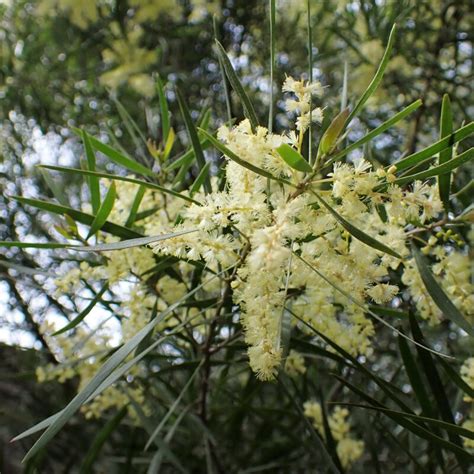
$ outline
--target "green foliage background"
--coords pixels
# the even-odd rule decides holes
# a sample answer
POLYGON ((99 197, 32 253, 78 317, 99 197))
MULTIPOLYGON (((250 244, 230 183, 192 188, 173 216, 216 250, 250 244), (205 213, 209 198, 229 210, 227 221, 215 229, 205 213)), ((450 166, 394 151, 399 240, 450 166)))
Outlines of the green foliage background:
MULTIPOLYGON (((166 85, 173 126, 179 135, 172 153, 178 155, 188 149, 185 127, 173 87, 178 84, 195 122, 209 109, 212 130, 227 120, 226 93, 213 43, 215 33, 229 54, 261 122, 265 124, 269 103, 270 47, 268 2, 229 1, 195 2, 185 1, 163 2, 164 9, 138 1, 83 2, 96 12, 82 21, 68 1, 33 1, 0 2, 0 148, 0 240, 26 240, 35 235, 42 243, 53 240, 53 224, 59 223, 50 216, 8 196, 59 197, 35 166, 39 161, 78 168, 83 146, 71 129, 78 126, 124 150, 145 167, 153 162, 150 152, 124 117, 122 106, 148 140, 162 142, 159 95, 133 82, 137 75, 145 85, 157 73, 166 85), (133 53, 133 58, 116 57, 112 62, 103 59, 120 44, 133 53), (104 73, 116 71, 117 83, 104 82, 104 73), (137 40, 132 34, 139 26, 141 34, 137 40), (130 66, 131 59, 146 59, 130 66)), ((457 423, 467 415, 462 402, 462 383, 452 374, 459 372, 459 362, 447 364, 397 340, 390 330, 379 329, 372 359, 360 370, 344 356, 313 346, 300 333, 291 338, 295 348, 319 361, 300 381, 284 377, 272 385, 258 382, 244 363, 244 344, 237 340, 210 369, 212 384, 208 419, 195 415, 172 431, 174 415, 160 445, 163 472, 208 472, 327 472, 329 464, 315 432, 297 409, 308 398, 361 403, 347 383, 363 391, 368 398, 361 402, 374 405, 373 400, 401 412, 393 397, 400 398, 404 406, 423 416, 457 423), (416 381, 429 388, 427 402, 416 388, 416 381), (449 404, 438 405, 440 392, 449 404)), ((313 76, 327 86, 328 118, 338 113, 346 65, 349 103, 354 103, 374 75, 393 23, 399 25, 392 58, 381 84, 347 138, 353 142, 420 97, 424 104, 398 127, 377 137, 364 151, 371 160, 386 165, 437 140, 442 96, 449 93, 456 128, 469 121, 473 111, 473 9, 470 1, 327 1, 311 3, 313 76)), ((50 311, 68 314, 75 302, 59 303, 46 281, 3 262, 46 271, 59 261, 61 253, 13 248, 0 253, 1 291, 5 294, 1 324, 13 334, 27 334, 35 349, 26 351, 5 346, 0 387, 2 432, 1 472, 77 472, 82 465, 83 472, 146 472, 153 455, 142 451, 149 434, 169 410, 200 362, 202 347, 183 354, 179 368, 164 360, 160 374, 149 378, 150 390, 160 392, 156 413, 139 428, 125 420, 99 442, 100 430, 123 415, 111 412, 106 420, 86 422, 78 415, 39 456, 22 468, 18 462, 31 443, 28 438, 11 448, 8 439, 64 406, 75 392, 75 383, 42 385, 33 383, 36 365, 56 360, 39 329, 41 321, 50 311), (100 446, 92 469, 86 454, 91 446, 100 446)), ((353 472, 468 472, 470 460, 447 448, 440 456, 438 442, 403 426, 398 415, 387 418, 380 412, 353 409, 353 424, 367 443, 364 458, 353 468, 353 472)), ((308 65, 306 2, 279 1, 276 12, 275 118, 273 128, 281 131, 287 121, 279 91, 286 74, 307 77, 308 65)), ((474 348, 446 322, 437 328, 421 327, 430 347, 467 358, 474 348)), ((467 165, 455 174, 452 192, 459 194, 452 211, 457 215, 472 204, 472 172, 467 165)), ((76 210, 86 197, 83 185, 72 174, 50 175, 66 200, 76 210)), ((417 326, 404 317, 394 321, 397 327, 416 338, 417 326)), ((200 171, 193 165, 175 189, 187 189, 200 171)), ((240 98, 231 93, 230 111, 233 118, 243 118, 240 98)), ((182 407, 191 406, 198 396, 199 387, 183 394, 182 407)), ((111 172, 125 174, 101 155, 98 162, 111 172)), ((442 438, 460 447, 459 435, 442 431, 442 438)), ((461 151, 473 145, 471 136, 461 143, 461 151)), ((329 459, 335 456, 328 442, 329 459)), ((157 361, 150 357, 150 368, 157 361)))

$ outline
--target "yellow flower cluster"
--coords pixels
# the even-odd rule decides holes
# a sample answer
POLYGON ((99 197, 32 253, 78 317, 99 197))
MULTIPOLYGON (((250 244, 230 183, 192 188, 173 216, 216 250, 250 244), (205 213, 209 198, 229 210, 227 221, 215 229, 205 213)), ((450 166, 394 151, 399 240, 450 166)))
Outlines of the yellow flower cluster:
MULTIPOLYGON (((299 148, 291 133, 273 134, 263 127, 252 128, 247 119, 231 128, 224 126, 219 129, 218 138, 240 159, 284 182, 271 180, 225 156, 225 185, 221 186, 215 177, 211 179, 211 191, 206 193, 201 189, 193 195, 194 202, 149 190, 145 192, 138 212, 156 209, 136 223, 143 235, 158 235, 185 230, 193 232, 157 242, 149 248, 140 247, 107 253, 95 267, 84 263, 65 274, 57 283, 59 292, 73 292, 81 296, 83 281, 107 281, 111 292, 120 304, 120 341, 126 341, 149 321, 155 304, 160 312, 184 296, 196 261, 204 262, 207 269, 215 273, 233 267, 233 277, 228 281, 216 278, 199 291, 202 299, 219 299, 228 283, 244 330, 250 366, 260 380, 272 380, 282 365, 282 319, 287 309, 292 315, 292 323, 309 335, 314 335, 298 318, 326 336, 354 356, 370 355, 374 327, 365 310, 365 304, 390 305, 399 298, 400 289, 390 281, 390 271, 401 268, 402 279, 423 317, 434 323, 440 320, 441 314, 427 293, 416 268, 409 256, 410 229, 436 218, 442 208, 436 187, 421 182, 402 188, 394 182, 394 169, 376 170, 364 159, 349 164, 336 162, 328 178, 319 181, 317 171, 305 176, 293 168, 277 152, 282 145, 299 148), (366 244, 350 235, 335 217, 335 212, 362 231, 402 256, 402 260, 366 244), (176 277, 167 276, 152 284, 147 278, 148 273, 160 260, 175 256, 180 260, 172 265, 176 277), (333 211, 320 203, 322 198, 333 211)), ((438 260, 432 270, 457 307, 471 315, 474 302, 468 257, 461 250, 431 241, 429 252, 438 260)), ((117 182, 117 199, 109 219, 120 224, 125 223, 138 188, 132 183, 117 182)), ((296 94, 299 110, 307 114, 309 96, 320 93, 321 86, 287 78, 284 89, 296 94)), ((305 371, 303 357, 292 350, 283 365, 292 376, 305 371)), ((176 309, 162 328, 197 314, 197 309, 184 306, 176 309)), ((200 322, 212 315, 212 309, 208 308, 199 313, 200 322)), ((106 242, 113 242, 117 238, 100 236, 106 242)), ((340 449, 350 450, 351 443, 344 443, 340 449)), ((85 380, 88 375, 74 372, 85 380)))
MULTIPOLYGON (((282 313, 285 306, 353 355, 370 354, 370 338, 375 330, 356 301, 389 304, 399 292, 399 288, 389 283, 389 271, 399 268, 401 261, 350 236, 327 209, 319 205, 314 193, 325 197, 336 212, 357 227, 406 258, 409 254, 408 225, 427 222, 436 217, 442 209, 436 186, 416 181, 411 188, 405 189, 393 183, 393 167, 387 171, 373 170, 371 164, 363 160, 350 164, 336 163, 329 179, 330 190, 317 181, 308 185, 306 192, 293 194, 294 188, 274 182, 268 183, 266 178, 229 159, 226 164, 226 188, 218 191, 215 182, 212 193, 195 195, 200 204, 191 204, 182 210, 183 221, 177 226, 165 230, 197 229, 197 232, 160 242, 152 246, 157 253, 195 259, 202 258, 211 266, 220 263, 223 267, 238 263, 237 279, 232 283, 234 301, 240 306, 242 324, 245 330, 250 364, 261 380, 272 380, 281 362, 280 331, 282 313), (313 266, 335 284, 330 284, 317 277, 307 263, 313 266), (336 284, 351 294, 352 301, 335 288, 336 284), (385 207, 386 219, 381 218, 377 206, 385 207), (295 290, 290 297, 285 290, 285 284, 295 290), (290 257, 295 252, 305 260, 290 257), (223 227, 232 230, 223 233, 223 227)), ((297 186, 301 181, 301 174, 290 167, 276 151, 284 143, 295 145, 291 135, 269 133, 263 126, 253 131, 247 119, 233 128, 221 127, 217 137, 241 159, 297 186)), ((460 253, 442 250, 437 247, 442 266, 434 272, 443 273, 443 283, 459 308, 472 311, 473 303, 466 270, 467 261, 460 253)), ((436 322, 441 315, 426 292, 416 269, 408 259, 405 266, 403 278, 424 316, 436 322)), ((298 100, 286 105, 307 114, 310 95, 321 92, 321 86, 287 78, 284 89, 295 94, 298 100)))
MULTIPOLYGON (((347 468, 362 456, 364 449, 364 442, 353 438, 350 434, 351 426, 347 419, 349 415, 349 411, 345 408, 337 406, 332 413, 328 417, 328 423, 332 436, 337 443, 337 453, 343 467, 347 468)), ((305 416, 311 419, 314 426, 323 438, 326 438, 324 427, 322 410, 321 406, 318 402, 310 401, 304 402, 304 412, 305 416)))
POLYGON ((306 372, 306 368, 304 358, 300 353, 292 349, 289 353, 286 359, 284 368, 286 373, 291 377, 295 377, 306 372))
MULTIPOLYGON (((472 321, 474 321, 474 285, 471 277, 472 271, 472 264, 470 256, 460 251, 451 250, 449 251, 442 245, 435 246, 430 246, 428 250, 437 261, 433 266, 432 271, 438 278, 439 283, 456 306, 472 321)), ((416 268, 415 263, 411 259, 406 262, 402 280, 410 289, 420 315, 432 324, 437 324, 441 319, 442 313, 432 300, 427 291, 416 268)))

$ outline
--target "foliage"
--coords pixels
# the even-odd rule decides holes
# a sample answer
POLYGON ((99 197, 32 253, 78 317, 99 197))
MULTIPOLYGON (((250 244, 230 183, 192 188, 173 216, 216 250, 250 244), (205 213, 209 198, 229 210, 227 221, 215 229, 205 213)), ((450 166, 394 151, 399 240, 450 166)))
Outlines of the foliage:
MULTIPOLYGON (((464 122, 465 61, 462 6, 392 3, 309 2, 309 21, 327 35, 309 40, 322 50, 301 80, 306 42, 306 5, 280 2, 276 22, 269 22, 278 52, 271 95, 263 71, 267 54, 256 57, 260 44, 267 44, 263 27, 264 8, 255 7, 260 16, 248 23, 248 37, 230 54, 219 42, 213 59, 215 74, 197 74, 203 84, 217 84, 222 95, 196 113, 198 89, 183 82, 178 89, 161 67, 159 79, 143 72, 152 68, 166 48, 157 50, 145 40, 152 19, 181 29, 180 36, 191 29, 190 43, 205 29, 199 23, 211 13, 197 1, 157 11, 155 2, 131 2, 131 10, 122 10, 119 2, 56 2, 66 17, 44 17, 55 26, 67 20, 69 27, 111 37, 93 44, 95 63, 110 66, 90 92, 101 99, 96 121, 102 128, 107 123, 105 85, 124 91, 125 101, 117 101, 111 134, 96 136, 76 128, 85 150, 64 167, 56 163, 40 167, 49 189, 26 191, 27 176, 9 185, 5 277, 27 323, 50 356, 35 374, 40 382, 77 383, 77 393, 59 411, 17 438, 43 432, 24 459, 30 468, 45 466, 51 454, 50 443, 79 411, 103 427, 89 444, 80 468, 83 473, 103 465, 108 472, 405 472, 409 462, 416 472, 466 472, 472 459, 472 418, 468 416, 473 397, 472 357, 473 287, 470 277, 469 246, 473 237, 465 189, 469 179, 466 165, 474 156, 468 145, 474 124, 464 122), (428 23, 438 36, 437 50, 418 57, 434 62, 414 70, 399 38, 419 37, 428 23), (452 93, 449 80, 435 78, 439 64, 443 70, 444 41, 453 30, 456 61, 452 93), (22 285, 45 298, 36 310, 17 289, 22 285), (349 68, 333 67, 347 43, 349 68), (363 57, 383 57, 380 38, 388 43, 384 57, 378 65, 363 57), (442 118, 440 133, 434 131, 432 109, 442 118), (143 106, 147 123, 132 119, 143 106), (42 222, 33 209, 56 216, 42 222), (33 217, 18 226, 13 215, 33 217), (438 88, 451 93, 437 103, 438 88), (286 28, 295 27, 299 34, 285 36, 286 28), (373 38, 359 48, 360 36, 373 38), (413 116, 412 132, 403 124, 413 116), (359 77, 371 73, 365 84, 359 77)), ((9 126, 6 175, 12 170, 28 127, 9 126)), ((60 110, 72 125, 86 119, 56 99, 53 107, 31 100, 40 110, 60 110)), ((212 35, 204 33, 202 55, 211 58, 212 35)), ((8 99, 16 104, 14 87, 7 87, 8 99)), ((169 61, 179 78, 182 66, 169 61)), ((37 67, 37 62, 25 62, 25 68, 37 67)), ((45 119, 43 127, 59 123, 45 119)), ((226 25, 240 16, 227 16, 226 25)))

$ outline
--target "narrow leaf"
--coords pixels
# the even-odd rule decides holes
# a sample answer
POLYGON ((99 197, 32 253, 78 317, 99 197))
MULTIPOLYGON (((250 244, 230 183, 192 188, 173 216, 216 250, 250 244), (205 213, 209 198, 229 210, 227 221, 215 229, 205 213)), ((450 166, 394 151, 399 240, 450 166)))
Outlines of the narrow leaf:
POLYGON ((108 288, 108 284, 105 284, 102 288, 96 295, 86 308, 82 311, 73 319, 65 326, 59 330, 53 333, 52 336, 56 336, 65 332, 79 325, 92 310, 95 306, 101 299, 102 296, 108 288))
POLYGON ((68 200, 61 186, 58 185, 55 181, 49 174, 46 170, 40 170, 44 180, 49 188, 52 192, 57 201, 63 205, 68 206, 70 205, 68 200))
MULTIPOLYGON (((412 333, 414 339, 422 345, 422 347, 417 346, 417 351, 424 371, 441 416, 445 422, 455 424, 449 401, 442 382, 432 356, 425 348, 426 344, 423 335, 413 314, 411 312, 410 317, 410 325, 412 333)), ((451 442, 461 447, 461 441, 458 435, 449 432, 449 438, 451 442)), ((462 463, 463 458, 460 458, 458 454, 457 455, 459 462, 462 463)))
POLYGON ((274 77, 275 63, 276 29, 275 25, 276 21, 276 9, 275 0, 269 0, 269 7, 270 10, 269 15, 269 22, 270 42, 269 40, 270 48, 270 93, 269 102, 268 125, 268 129, 270 133, 272 133, 273 127, 273 119, 274 97, 274 77))
POLYGON ((86 474, 94 472, 93 465, 106 441, 120 424, 120 423, 127 413, 128 408, 126 405, 114 415, 96 435, 92 441, 83 461, 78 474, 86 474))
POLYGON ((109 146, 101 142, 87 133, 77 129, 72 130, 79 135, 85 134, 88 136, 91 146, 96 150, 102 153, 106 156, 112 161, 130 170, 143 175, 150 176, 154 175, 152 171, 131 158, 109 146))
POLYGON ((209 178, 209 172, 211 164, 210 162, 207 162, 200 172, 190 189, 189 193, 191 197, 196 193, 197 193, 206 180, 209 178))
POLYGON ((470 439, 474 439, 474 432, 457 425, 445 422, 441 420, 436 419, 398 411, 385 408, 366 405, 357 404, 353 403, 340 403, 338 401, 336 405, 357 407, 387 413, 394 415, 398 415, 403 417, 408 418, 421 423, 428 423, 434 425, 443 429, 446 431, 455 433, 470 439))
POLYGON ((376 137, 393 126, 394 125, 417 109, 422 105, 422 101, 419 99, 414 102, 379 126, 373 130, 357 141, 342 150, 338 152, 328 161, 326 165, 332 164, 334 162, 342 158, 354 150, 358 148, 376 137))
MULTIPOLYGON (((88 176, 88 182, 91 199, 92 210, 94 215, 97 214, 98 210, 100 206, 100 198, 99 179, 94 176, 88 176)), ((86 132, 82 129, 82 138, 87 161, 88 170, 95 171, 96 167, 96 162, 95 155, 93 150, 88 136, 86 132)))
POLYGON ((325 436, 325 440, 328 451, 333 459, 340 472, 344 472, 337 452, 337 446, 331 431, 329 424, 326 404, 322 390, 320 390, 320 403, 323 421, 323 425, 325 436))
MULTIPOLYGON (((206 163, 197 132, 184 98, 180 90, 177 88, 177 96, 180 109, 182 115, 185 123, 189 138, 191 142, 199 169, 202 171, 206 164, 206 163)), ((204 180, 204 189, 206 193, 210 193, 212 190, 209 177, 208 175, 204 180)))
POLYGON ((175 131, 171 128, 169 131, 168 136, 165 143, 164 142, 163 155, 163 161, 167 160, 171 152, 171 151, 176 139, 175 131))
POLYGON ((446 355, 422 345, 407 336, 391 324, 387 323, 384 319, 380 317, 374 312, 364 303, 355 298, 349 293, 342 288, 337 284, 329 279, 316 268, 308 262, 302 257, 296 253, 293 254, 295 255, 321 278, 327 283, 353 303, 362 309, 382 324, 389 328, 396 333, 416 345, 420 346, 427 351, 439 356, 447 358, 453 358, 450 356, 446 355))
MULTIPOLYGON (((156 318, 151 321, 139 331, 133 337, 117 350, 113 354, 102 366, 81 392, 77 394, 65 408, 56 414, 29 430, 30 434, 39 430, 38 426, 44 427, 49 426, 28 452, 23 461, 24 463, 33 458, 38 452, 42 450, 67 422, 80 407, 94 395, 95 397, 99 393, 104 390, 130 369, 140 358, 162 340, 161 339, 148 348, 141 354, 119 368, 119 366, 140 343, 154 327, 175 311, 184 301, 199 291, 206 284, 230 269, 228 267, 221 272, 211 277, 203 283, 197 286, 177 301, 170 305, 156 318)), ((25 436, 25 433, 19 436, 25 436)))
POLYGON ((436 435, 418 424, 411 421, 401 415, 395 414, 393 410, 390 410, 361 390, 343 378, 337 375, 334 376, 343 384, 352 391, 368 402, 381 412, 385 414, 397 423, 418 436, 451 451, 463 459, 473 459, 473 456, 459 446, 436 435))
POLYGON ((160 108, 160 115, 162 131, 162 142, 166 143, 168 139, 168 135, 170 131, 170 120, 169 111, 163 84, 159 75, 156 82, 160 108))
POLYGON ((65 248, 76 247, 70 244, 56 243, 55 242, 49 243, 27 242, 12 241, 0 241, 0 247, 9 248, 27 248, 50 249, 54 249, 65 248))
POLYGON ((353 225, 347 221, 330 206, 322 197, 315 193, 316 197, 345 229, 354 237, 369 246, 379 251, 383 252, 400 259, 404 259, 399 254, 384 244, 370 236, 353 225))
POLYGON ((343 357, 351 362, 352 366, 375 382, 380 389, 393 401, 402 409, 408 412, 412 412, 410 409, 396 394, 397 387, 390 383, 382 379, 375 374, 358 361, 357 358, 352 356, 346 351, 332 340, 316 329, 310 324, 301 318, 290 310, 288 310, 295 318, 321 338, 324 342, 343 357))
POLYGON ((280 145, 276 150, 283 160, 292 168, 298 171, 305 172, 312 172, 312 168, 308 162, 304 158, 300 153, 288 144, 284 143, 285 144, 280 145))
POLYGON ((425 387, 425 378, 409 348, 406 340, 399 336, 398 340, 400 352, 410 383, 423 411, 424 414, 428 416, 434 416, 435 414, 429 397, 425 387))
POLYGON ((130 227, 134 224, 137 214, 139 208, 146 191, 146 187, 142 185, 140 185, 135 195, 132 205, 130 209, 129 215, 125 224, 126 227, 130 227))
POLYGON ((437 176, 440 178, 447 173, 449 174, 451 171, 474 158, 474 148, 470 148, 461 154, 457 156, 442 164, 433 167, 427 170, 414 174, 401 177, 395 180, 394 183, 400 186, 416 180, 421 180, 432 177, 437 176))
POLYGON ((116 97, 112 97, 115 103, 120 116, 125 126, 137 149, 141 148, 147 145, 147 141, 143 133, 140 128, 123 105, 116 97))
POLYGON ((79 247, 77 246, 73 247, 73 250, 80 251, 97 252, 118 250, 146 245, 171 238, 176 237, 196 231, 195 229, 191 230, 186 230, 168 234, 158 235, 160 236, 143 237, 105 244, 101 244, 93 246, 85 246, 79 247))
POLYGON ((318 455, 322 455, 330 471, 337 474, 342 472, 338 469, 333 460, 330 453, 328 451, 326 446, 320 436, 316 431, 313 425, 310 421, 305 415, 301 407, 302 403, 295 398, 289 389, 284 383, 281 377, 276 378, 297 411, 299 416, 309 431, 313 440, 316 442, 312 444, 315 450, 318 455))
POLYGON ((396 24, 394 24, 391 30, 385 51, 379 66, 376 72, 374 77, 352 111, 347 118, 345 124, 348 125, 352 119, 356 116, 363 107, 367 101, 377 89, 383 77, 386 68, 388 64, 392 49, 395 37, 396 29, 396 24))
POLYGON ((458 326, 468 333, 469 335, 474 336, 474 327, 466 320, 462 314, 452 302, 438 283, 430 270, 425 258, 414 244, 412 246, 412 250, 418 270, 427 291, 435 303, 445 316, 458 326))
MULTIPOLYGON (((54 273, 43 270, 39 268, 29 267, 5 260, 2 258, 0 258, 0 267, 5 267, 16 271, 20 273, 31 275, 41 275, 53 277, 54 273)), ((2 245, 0 241, 0 248, 2 245)))
POLYGON ((110 186, 103 201, 100 206, 99 210, 94 219, 90 227, 90 229, 86 239, 87 240, 93 235, 97 233, 101 229, 103 225, 106 221, 112 210, 116 197, 116 190, 115 183, 113 180, 110 186))
POLYGON ((349 108, 346 108, 337 115, 332 121, 329 126, 325 131, 320 141, 319 146, 318 155, 325 155, 331 152, 334 148, 340 135, 343 130, 349 115, 349 108))
POLYGON ((458 387, 462 391, 468 395, 472 398, 474 398, 474 389, 470 385, 466 383, 456 370, 451 367, 448 363, 441 358, 438 357, 437 360, 440 363, 444 370, 450 378, 458 387))
POLYGON ((189 378, 187 382, 174 401, 167 412, 149 438, 146 444, 144 449, 147 450, 153 442, 156 437, 164 426, 169 418, 170 418, 178 406, 187 390, 189 389, 202 366, 204 362, 203 358, 193 373, 189 378))
POLYGON ((421 150, 398 161, 387 167, 394 166, 400 171, 413 166, 417 165, 426 160, 427 161, 436 154, 452 146, 456 143, 462 140, 474 132, 474 122, 470 122, 470 123, 459 129, 447 136, 422 150, 421 150))
MULTIPOLYGON (((68 207, 45 201, 17 196, 9 196, 13 199, 24 204, 30 205, 42 210, 60 215, 69 216, 78 222, 87 225, 91 225, 94 220, 94 216, 68 207)), ((139 237, 143 237, 141 234, 125 227, 106 221, 101 228, 102 231, 107 232, 118 237, 127 239, 139 237)), ((56 249, 59 244, 51 244, 56 245, 56 249)), ((49 248, 47 247, 37 247, 40 248, 49 248)))
POLYGON ((394 317, 399 318, 408 318, 408 313, 404 311, 398 309, 385 307, 374 305, 369 305, 369 309, 374 312, 382 316, 394 317))
POLYGON ((253 106, 240 81, 235 72, 230 60, 229 59, 225 50, 220 42, 216 39, 216 47, 217 55, 221 60, 228 79, 233 89, 241 100, 244 110, 245 115, 249 120, 253 131, 255 131, 258 125, 258 121, 256 113, 253 106))
POLYGON ((199 129, 200 133, 202 133, 210 142, 217 149, 231 160, 261 176, 277 181, 281 183, 289 185, 294 187, 294 185, 285 179, 276 177, 270 173, 244 160, 239 157, 223 144, 206 131, 199 129))
POLYGON ((95 176, 105 178, 112 180, 128 182, 142 186, 148 189, 153 189, 193 203, 200 205, 200 203, 185 195, 157 184, 133 178, 95 171, 95 172, 73 168, 49 165, 40 165, 41 167, 61 172, 73 174, 79 174, 89 176, 95 176))
MULTIPOLYGON (((453 129, 453 120, 450 100, 448 94, 444 94, 442 102, 440 122, 440 140, 452 133, 453 129)), ((449 211, 449 200, 451 176, 449 172, 445 174, 439 175, 438 180, 439 191, 440 199, 444 205, 446 213, 449 211)), ((453 154, 453 147, 451 146, 439 153, 439 164, 441 165, 451 159, 453 154)))

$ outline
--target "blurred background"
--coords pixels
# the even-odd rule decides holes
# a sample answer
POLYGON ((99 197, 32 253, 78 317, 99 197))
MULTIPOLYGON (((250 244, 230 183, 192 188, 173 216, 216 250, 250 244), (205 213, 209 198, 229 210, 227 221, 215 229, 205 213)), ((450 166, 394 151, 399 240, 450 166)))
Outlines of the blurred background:
MULTIPOLYGON (((241 0, 65 0, 0 1, 0 240, 49 241, 56 238, 54 226, 58 224, 52 217, 7 198, 11 195, 53 198, 52 187, 63 189, 64 200, 73 207, 79 206, 84 188, 79 183, 68 181, 68 175, 56 176, 41 174, 34 165, 45 163, 79 167, 83 148, 71 129, 78 126, 125 150, 139 160, 146 160, 147 151, 127 125, 124 114, 131 116, 147 139, 160 140, 159 104, 155 85, 157 74, 166 85, 166 93, 176 120, 173 125, 178 135, 177 149, 186 149, 186 135, 175 100, 173 84, 181 85, 196 121, 205 107, 211 110, 211 130, 228 120, 225 86, 213 48, 215 35, 222 41, 264 124, 270 102, 268 2, 241 0)), ((357 0, 311 1, 313 77, 326 87, 322 105, 332 112, 339 108, 346 69, 349 103, 353 103, 373 77, 393 23, 399 24, 392 60, 379 89, 351 130, 355 137, 376 126, 418 98, 423 98, 423 105, 398 127, 398 131, 383 133, 365 153, 367 157, 385 164, 436 139, 442 94, 450 94, 456 129, 473 114, 474 11, 471 0, 357 0)), ((23 443, 8 445, 9 438, 60 408, 74 393, 74 383, 35 384, 35 368, 46 361, 55 363, 55 356, 38 329, 47 314, 67 312, 74 307, 72 301, 56 300, 48 277, 23 267, 47 270, 55 265, 56 253, 29 249, 0 250, 0 473, 20 472, 18 462, 25 450, 23 443)), ((274 88, 277 97, 274 131, 288 124, 280 92, 286 75, 308 78, 307 2, 302 0, 276 0, 276 66, 274 88)), ((42 472, 70 472, 96 429, 93 422, 68 426, 52 445, 61 456, 50 456, 42 472)), ((239 102, 232 95, 230 105, 233 117, 243 116, 239 102)), ((460 172, 455 186, 461 189, 470 179, 460 172)))

